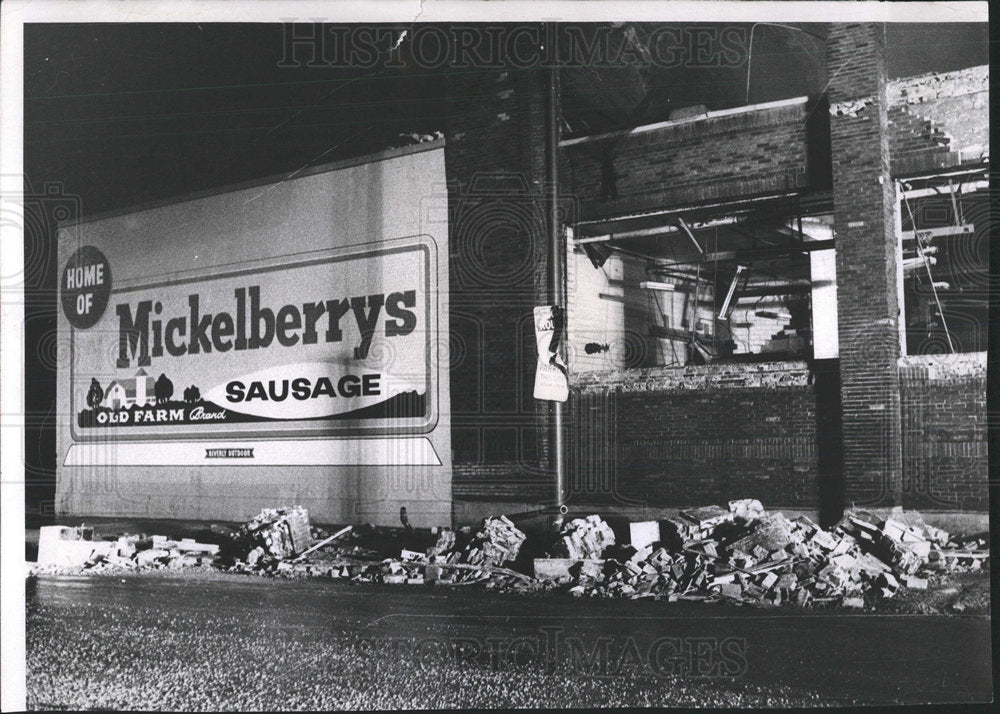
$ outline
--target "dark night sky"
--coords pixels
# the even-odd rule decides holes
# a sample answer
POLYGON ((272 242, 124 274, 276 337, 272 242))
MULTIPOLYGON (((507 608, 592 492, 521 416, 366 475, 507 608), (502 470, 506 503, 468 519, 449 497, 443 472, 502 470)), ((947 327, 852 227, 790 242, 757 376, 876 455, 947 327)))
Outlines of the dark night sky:
MULTIPOLYGON (((37 24, 25 26, 24 169, 29 193, 51 183, 78 200, 81 213, 87 215, 373 152, 397 143, 399 133, 445 130, 442 69, 423 69, 405 61, 409 46, 404 42, 402 69, 279 67, 285 47, 281 24, 37 24)), ((746 62, 731 67, 569 68, 562 70, 564 119, 571 133, 583 134, 666 119, 671 109, 698 104, 717 109, 746 104, 746 62)), ((32 482, 52 483, 55 451, 52 412, 55 396, 55 251, 42 221, 26 239, 26 265, 37 267, 26 292, 26 449, 30 499, 32 482)), ((753 103, 822 92, 827 77, 822 41, 807 33, 761 25, 755 30, 749 100, 753 103)), ((988 63, 988 25, 890 25, 888 32, 888 70, 892 78, 988 63)), ((619 43, 630 37, 641 43, 661 24, 615 26, 613 35, 619 43)), ((812 23, 799 28, 824 38, 825 26, 812 23)))

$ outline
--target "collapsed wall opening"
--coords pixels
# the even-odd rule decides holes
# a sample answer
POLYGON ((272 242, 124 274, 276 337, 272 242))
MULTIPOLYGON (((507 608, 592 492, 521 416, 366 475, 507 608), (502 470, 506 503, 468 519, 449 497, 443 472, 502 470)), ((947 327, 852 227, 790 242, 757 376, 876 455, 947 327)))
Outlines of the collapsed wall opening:
POLYGON ((906 355, 949 354, 985 351, 988 337, 989 229, 988 167, 981 166, 897 180, 900 219, 899 230, 903 260, 902 299, 905 328, 905 351, 906 355))
POLYGON ((579 223, 571 247, 570 321, 574 328, 574 366, 581 371, 621 368, 672 367, 720 362, 749 362, 795 360, 836 356, 836 329, 814 305, 827 309, 828 291, 835 290, 832 215, 814 210, 805 216, 795 198, 761 204, 733 204, 708 210, 672 211, 579 223))

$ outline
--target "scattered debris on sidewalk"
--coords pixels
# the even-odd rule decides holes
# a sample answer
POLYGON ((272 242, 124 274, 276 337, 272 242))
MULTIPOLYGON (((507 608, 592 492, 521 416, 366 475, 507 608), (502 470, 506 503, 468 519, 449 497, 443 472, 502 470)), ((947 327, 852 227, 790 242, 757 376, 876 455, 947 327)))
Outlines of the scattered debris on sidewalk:
POLYGON ((781 513, 767 513, 755 498, 729 502, 729 510, 714 506, 689 509, 659 521, 660 541, 651 540, 651 522, 629 524, 634 543, 609 550, 603 562, 588 560, 595 552, 569 548, 569 554, 577 558, 575 571, 573 561, 536 560, 536 576, 565 586, 575 596, 728 600, 747 604, 774 605, 791 602, 800 606, 838 604, 848 607, 865 607, 894 596, 901 588, 926 589, 934 571, 978 570, 988 557, 985 539, 954 539, 944 531, 925 524, 919 513, 894 510, 887 519, 862 511, 849 511, 838 525, 828 532, 803 515, 790 520, 781 513))
MULTIPOLYGON (((233 571, 296 577, 325 577, 391 584, 483 585, 490 590, 525 593, 559 589, 575 596, 725 601, 760 606, 787 605, 869 608, 904 591, 924 591, 952 576, 989 567, 986 536, 960 537, 925 523, 919 512, 896 509, 886 514, 852 509, 829 531, 802 515, 791 518, 780 512, 767 512, 756 498, 730 501, 727 508, 714 505, 681 510, 678 515, 627 524, 631 543, 618 543, 612 526, 597 514, 567 521, 548 547, 547 556, 527 560, 520 555, 528 536, 504 515, 485 519, 479 529, 413 529, 401 511, 403 527, 347 526, 331 533, 310 525, 308 512, 302 507, 267 509, 237 529, 214 525, 209 534, 223 545, 140 534, 95 540, 93 528, 57 526, 41 530, 38 569, 171 568, 214 565, 233 571)), ((542 553, 544 541, 532 551, 542 553)))
POLYGON ((327 537, 322 538, 321 540, 301 553, 295 560, 297 561, 301 560, 313 552, 329 544, 352 530, 353 526, 346 526, 346 527, 327 537))
POLYGON ((93 528, 82 525, 77 527, 59 526, 49 526, 40 528, 38 558, 37 563, 39 567, 81 567, 97 558, 105 557, 110 554, 112 543, 93 540, 93 528))
POLYGON ((257 551, 255 561, 261 558, 271 558, 280 560, 297 556, 312 545, 312 536, 310 530, 308 512, 301 505, 290 508, 265 509, 256 517, 242 526, 236 534, 236 539, 249 545, 251 553, 257 551))
POLYGON ((199 542, 188 538, 174 540, 162 535, 124 535, 96 540, 93 528, 82 526, 74 528, 63 526, 47 526, 40 529, 38 561, 29 572, 58 572, 64 570, 80 570, 99 572, 111 569, 128 569, 205 567, 213 565, 219 552, 219 545, 199 542))
MULTIPOLYGON (((372 574, 373 579, 382 582, 402 582, 413 583, 432 582, 462 584, 485 581, 500 577, 504 579, 529 580, 526 575, 501 567, 516 560, 526 537, 506 516, 486 518, 479 529, 463 547, 458 536, 452 529, 442 529, 435 544, 427 549, 426 554, 403 550, 399 557, 407 571, 405 579, 395 570, 392 559, 383 561, 380 572, 372 574)), ((367 574, 362 572, 361 579, 366 579, 367 574)))

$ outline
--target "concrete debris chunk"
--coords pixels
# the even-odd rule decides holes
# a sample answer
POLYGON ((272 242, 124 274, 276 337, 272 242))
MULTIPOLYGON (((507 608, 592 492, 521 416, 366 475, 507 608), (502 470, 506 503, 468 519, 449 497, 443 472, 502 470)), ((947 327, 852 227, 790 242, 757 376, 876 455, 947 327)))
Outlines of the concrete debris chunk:
POLYGON ((675 548, 679 548, 685 543, 695 539, 699 536, 699 530, 698 526, 687 520, 677 517, 668 517, 659 521, 661 538, 661 542, 675 548))
POLYGON ((951 536, 944 530, 931 526, 925 522, 922 515, 919 511, 913 510, 906 511, 899 507, 895 507, 892 511, 891 519, 895 521, 903 524, 920 535, 925 540, 931 541, 943 546, 947 544, 951 536))
POLYGON ((868 575, 874 577, 885 571, 891 570, 891 566, 883 562, 871 553, 864 553, 855 560, 859 569, 868 575))
POLYGON ((747 498, 737 500, 729 501, 728 505, 729 509, 736 517, 746 521, 752 521, 762 516, 765 512, 764 508, 760 501, 756 499, 747 498))
POLYGON ((656 521, 646 521, 642 522, 633 522, 629 524, 630 530, 630 542, 633 547, 640 548, 660 541, 660 524, 656 521))
POLYGON ((608 524, 595 514, 587 517, 574 519, 565 524, 561 531, 561 549, 564 555, 574 560, 593 559, 600 559, 606 548, 615 545, 615 533, 608 524))
POLYGON ((598 582, 603 579, 603 563, 600 561, 591 560, 581 561, 578 576, 582 580, 584 579, 598 582))
POLYGON ((775 513, 759 520, 751 532, 731 545, 731 549, 738 552, 754 554, 759 559, 760 548, 770 554, 783 549, 792 542, 792 524, 782 513, 775 513))
MULTIPOLYGON (((519 557, 521 547, 527 537, 507 516, 487 517, 469 541, 468 534, 471 529, 462 528, 457 532, 449 528, 442 528, 434 545, 426 549, 426 559, 437 564, 470 565, 482 566, 482 570, 471 568, 445 568, 432 571, 432 577, 422 574, 423 582, 473 582, 481 580, 497 580, 495 569, 514 561, 519 557), (467 540, 465 547, 458 549, 458 532, 467 540)), ((421 554, 404 550, 402 559, 416 562, 421 554)), ((410 578, 412 585, 418 577, 414 576, 410 578)))
POLYGON ((904 575, 902 579, 905 586, 910 589, 921 590, 926 590, 928 587, 928 579, 910 575, 904 575))
MULTIPOLYGON (((694 595, 763 604, 793 603, 799 606, 825 606, 842 604, 846 607, 864 608, 868 595, 879 599, 893 597, 901 587, 926 588, 926 579, 912 574, 929 563, 960 563, 971 570, 986 559, 980 551, 958 551, 953 540, 947 553, 942 548, 928 550, 929 539, 923 538, 926 529, 896 513, 888 520, 867 512, 849 512, 837 527, 827 531, 803 515, 791 521, 782 514, 758 511, 751 498, 729 503, 735 523, 716 506, 684 510, 681 518, 665 518, 659 521, 661 541, 655 545, 640 536, 647 522, 629 530, 635 534, 632 545, 606 550, 603 578, 595 578, 593 570, 578 567, 580 560, 536 561, 536 577, 547 577, 552 585, 574 587, 577 594, 606 597, 688 599, 694 595), (558 575, 550 571, 554 562, 560 563, 558 575), (754 517, 739 516, 740 511, 754 517)), ((579 548, 582 538, 570 531, 566 549, 579 548)))
POLYGON ((567 558, 536 558, 534 561, 534 574, 536 579, 557 582, 570 582, 573 578, 570 571, 572 566, 578 562, 567 558))
POLYGON ((116 541, 115 548, 115 554, 120 558, 129 559, 136 553, 136 545, 137 539, 133 537, 122 536, 116 541))
POLYGON ((932 545, 929 541, 905 542, 899 543, 899 547, 911 553, 921 560, 922 563, 927 561, 929 557, 932 545))
POLYGON ((274 509, 270 508, 263 509, 257 516, 242 526, 237 533, 237 538, 248 544, 248 548, 261 547, 268 556, 280 560, 297 556, 312 545, 312 537, 309 525, 309 516, 307 510, 299 505, 291 508, 286 507, 274 509))
POLYGON ((703 531, 717 527, 722 524, 733 520, 734 516, 734 512, 715 505, 701 507, 688 509, 681 511, 681 516, 696 524, 703 531))
POLYGON ((433 556, 449 552, 455 547, 456 541, 456 536, 455 531, 450 528, 443 528, 438 535, 437 543, 427 549, 427 556, 433 556))
POLYGON ((841 542, 828 532, 826 531, 817 529, 811 540, 811 542, 824 549, 824 550, 833 551, 841 542))
POLYGON ((93 540, 93 529, 85 526, 74 527, 62 526, 45 526, 40 529, 38 553, 38 565, 48 567, 81 567, 96 558, 110 555, 115 543, 93 540))
POLYGON ((110 538, 95 540, 93 527, 44 526, 40 529, 38 562, 34 566, 40 570, 83 569, 89 570, 157 568, 162 567, 179 568, 212 564, 219 549, 218 545, 197 542, 192 539, 171 540, 165 536, 120 535, 110 538))
POLYGON ((499 565, 516 560, 527 536, 505 516, 484 519, 481 529, 476 534, 468 552, 471 553, 476 550, 481 551, 482 557, 469 557, 468 562, 477 562, 490 565, 499 565))
POLYGON ((140 551, 136 556, 136 562, 139 567, 147 567, 153 565, 157 562, 167 560, 170 556, 169 551, 157 548, 140 551))
POLYGON ((877 542, 880 559, 892 565, 896 570, 908 574, 913 574, 926 562, 918 555, 907 548, 902 544, 887 538, 877 542))
POLYGON ((891 518, 885 520, 882 526, 882 533, 895 542, 926 542, 927 540, 918 530, 897 519, 891 518))
POLYGON ((735 599, 741 599, 743 592, 743 587, 737 583, 726 583, 719 586, 720 593, 725 597, 735 599))

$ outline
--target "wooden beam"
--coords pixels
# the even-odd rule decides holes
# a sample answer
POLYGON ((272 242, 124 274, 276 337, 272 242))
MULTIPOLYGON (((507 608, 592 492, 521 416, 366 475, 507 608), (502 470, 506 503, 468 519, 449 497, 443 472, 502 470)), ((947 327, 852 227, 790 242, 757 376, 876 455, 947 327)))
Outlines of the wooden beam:
POLYGON ((702 262, 718 262, 752 260, 758 258, 774 257, 788 254, 830 249, 835 247, 835 239, 818 241, 807 241, 793 246, 783 247, 763 248, 727 251, 705 254, 702 262))
POLYGON ((795 284, 787 285, 761 286, 750 287, 740 291, 739 298, 759 297, 776 295, 797 294, 803 294, 810 293, 812 289, 813 285, 795 284))
POLYGON ((915 231, 903 231, 901 234, 903 241, 911 241, 917 238, 922 240, 926 240, 937 237, 941 237, 957 235, 971 235, 975 233, 974 224, 962 224, 956 225, 933 228, 919 229, 915 231))

